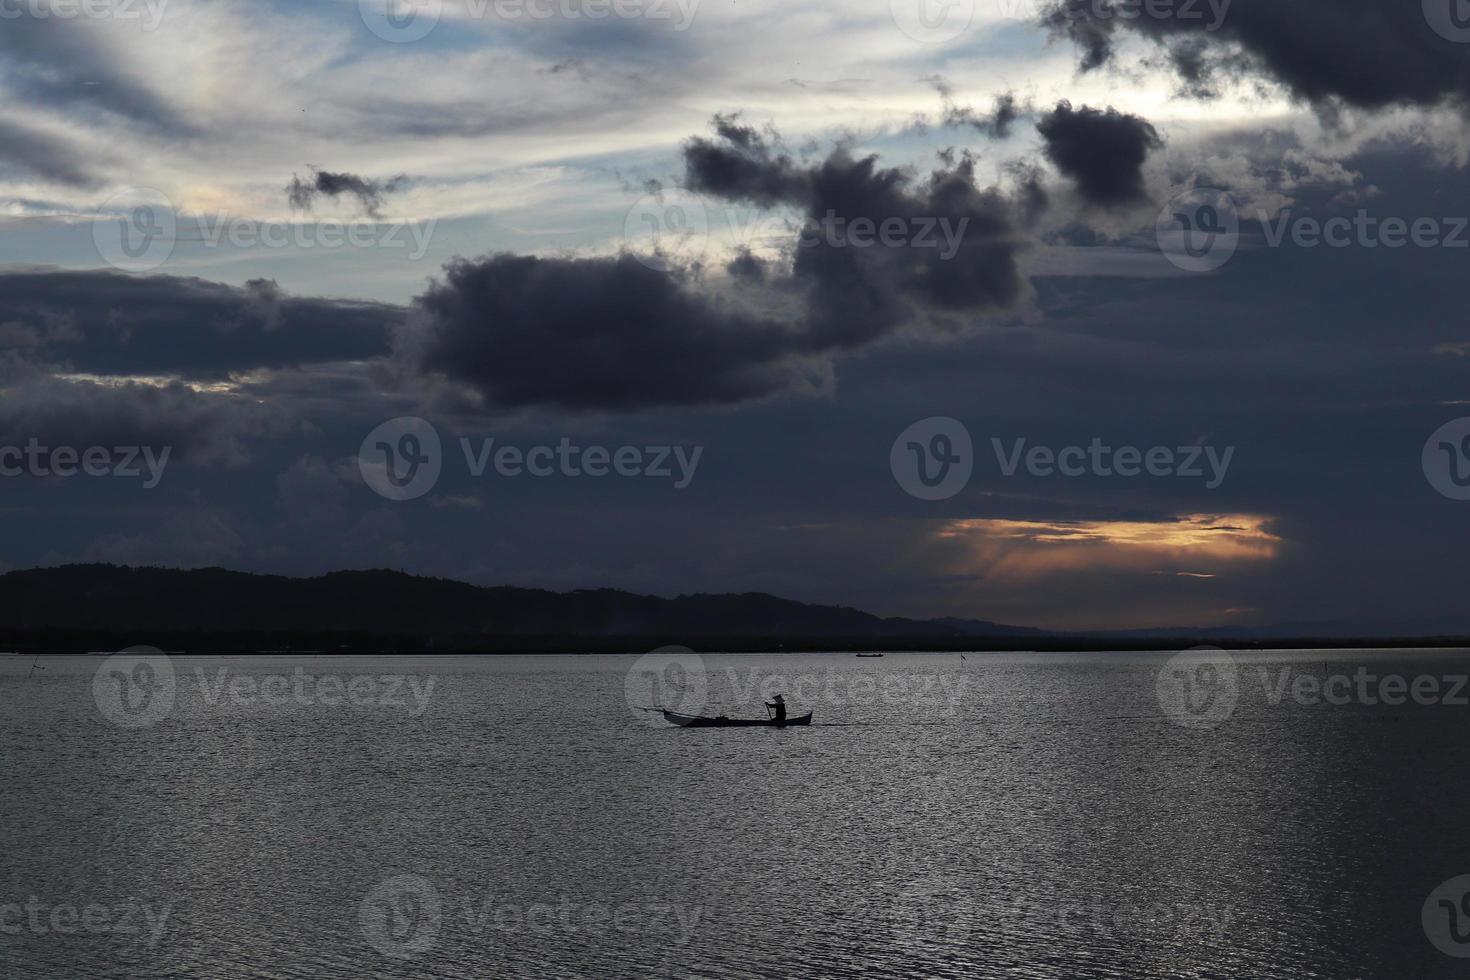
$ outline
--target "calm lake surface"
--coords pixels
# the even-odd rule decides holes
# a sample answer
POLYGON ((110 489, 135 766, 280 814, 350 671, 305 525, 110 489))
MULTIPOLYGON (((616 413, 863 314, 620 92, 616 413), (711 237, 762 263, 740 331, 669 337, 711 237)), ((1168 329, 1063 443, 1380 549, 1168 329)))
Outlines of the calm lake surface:
POLYGON ((0 657, 0 977, 48 977, 986 977, 1414 978, 1470 975, 1470 885, 1452 880, 1470 873, 1470 691, 1455 686, 1470 670, 1466 651, 1248 653, 1194 663, 1141 654, 835 654, 506 657, 42 658, 0 657), (648 700, 753 718, 774 689, 815 718, 811 729, 677 729, 632 705, 648 700))

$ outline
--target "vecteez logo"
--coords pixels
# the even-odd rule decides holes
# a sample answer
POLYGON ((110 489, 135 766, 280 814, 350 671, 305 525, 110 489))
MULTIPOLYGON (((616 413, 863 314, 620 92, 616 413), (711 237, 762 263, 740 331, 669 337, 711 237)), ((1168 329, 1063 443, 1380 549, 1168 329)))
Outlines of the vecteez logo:
POLYGON ((93 20, 138 21, 144 33, 154 32, 162 23, 170 0, 0 0, 0 22, 18 20, 24 18, 36 21, 58 20, 62 21, 93 20))
POLYGON ((170 199, 159 190, 151 188, 134 188, 114 194, 95 213, 92 223, 93 241, 99 256, 104 262, 122 271, 140 273, 153 271, 164 265, 172 255, 177 241, 178 224, 176 211, 170 199))
POLYGON ((973 444, 968 429, 959 421, 950 417, 936 416, 915 422, 900 433, 890 448, 890 469, 899 486, 912 496, 922 500, 936 501, 949 498, 963 490, 971 478, 974 461, 973 444))
POLYGON ((1161 254, 1176 267, 1189 272, 1212 271, 1226 265, 1239 246, 1239 216, 1232 197, 1226 192, 1216 188, 1203 187, 1189 190, 1171 199, 1158 215, 1155 232, 1161 254))
POLYGON ((623 239, 628 253, 645 266, 660 272, 668 272, 703 258, 710 236, 710 216, 702 199, 683 190, 660 188, 646 193, 636 200, 625 213, 623 239))
POLYGON ((955 40, 967 31, 973 22, 976 11, 976 0, 889 0, 890 16, 900 31, 913 40, 928 44, 942 44, 955 40))
POLYGON ((392 877, 378 884, 364 897, 359 906, 359 927, 370 945, 384 955, 396 959, 409 959, 432 948, 437 940, 443 923, 441 898, 438 889, 427 879, 417 874, 405 874, 392 877))
POLYGON ((363 439, 358 454, 358 467, 364 482, 379 495, 394 501, 405 501, 418 498, 432 490, 441 475, 443 462, 442 445, 436 428, 426 420, 415 416, 402 416, 387 421, 376 427, 363 439))
MULTIPOLYGON (((1267 248, 1396 250, 1406 248, 1470 250, 1470 217, 1450 215, 1379 215, 1360 208, 1354 213, 1323 216, 1296 215, 1290 207, 1274 212, 1258 208, 1249 219, 1260 231, 1251 235, 1254 246, 1267 248)), ((1197 188, 1174 197, 1159 214, 1156 223, 1156 238, 1161 254, 1176 267, 1193 273, 1217 270, 1233 257, 1241 242, 1241 218, 1229 193, 1213 188, 1197 188)))
POLYGON ((850 217, 838 215, 834 209, 828 209, 824 217, 806 222, 797 240, 797 248, 820 247, 866 249, 880 246, 887 249, 908 248, 935 250, 940 261, 952 260, 958 253, 971 219, 963 217, 956 222, 945 216, 925 216, 903 217, 890 215, 881 219, 865 216, 850 217))
POLYGON ((176 697, 176 675, 171 659, 159 649, 149 646, 133 646, 107 657, 93 675, 93 700, 104 720, 120 728, 135 729, 152 726, 171 714, 176 697))
POLYGON ((40 936, 56 935, 65 937, 77 934, 108 937, 108 946, 131 941, 138 941, 151 950, 155 948, 163 937, 173 910, 172 904, 155 906, 129 898, 120 902, 50 902, 32 893, 26 900, 0 903, 0 935, 14 937, 23 935, 40 936))
POLYGON ((403 711, 410 717, 420 717, 427 709, 439 679, 433 675, 310 673, 298 666, 289 674, 244 672, 220 665, 209 672, 197 665, 192 672, 199 696, 194 697, 187 683, 189 672, 177 666, 170 656, 152 646, 134 646, 105 658, 94 673, 92 683, 94 703, 103 719, 116 727, 127 729, 148 728, 172 716, 177 704, 189 704, 192 712, 268 709, 290 704, 306 707, 403 711))
POLYGON ((564 894, 543 896, 525 903, 488 891, 466 892, 445 881, 435 881, 418 874, 398 874, 379 883, 364 896, 357 908, 359 928, 366 942, 384 957, 404 961, 445 951, 457 959, 470 949, 481 953, 496 937, 516 935, 535 937, 546 944, 565 943, 572 937, 601 937, 613 934, 644 937, 648 941, 681 945, 688 942, 699 927, 705 907, 657 899, 626 901, 564 894))
POLYGON ((1470 875, 1459 875, 1440 884, 1427 897, 1421 909, 1421 923, 1428 940, 1444 955, 1458 959, 1470 958, 1470 875))
POLYGON ((94 446, 45 445, 36 437, 30 437, 24 446, 0 444, 0 477, 70 478, 77 476, 137 478, 142 480, 142 488, 150 490, 158 486, 162 479, 173 447, 164 445, 159 451, 152 446, 94 446))
POLYGON ((1234 656, 1217 647, 1199 646, 1175 654, 1166 661, 1156 674, 1156 697, 1166 716, 1180 726, 1193 729, 1212 729, 1223 723, 1233 715, 1239 702, 1239 673, 1234 656))
POLYGON ((1432 487, 1443 496, 1455 500, 1470 500, 1470 417, 1462 417, 1441 425, 1426 441, 1421 451, 1421 465, 1426 478, 1432 487))
MULTIPOLYGON (((555 442, 524 446, 499 441, 499 437, 488 436, 477 439, 462 437, 457 440, 469 476, 478 479, 490 473, 503 478, 650 478, 668 481, 674 490, 686 490, 693 481, 704 454, 704 447, 667 444, 606 446, 575 444, 570 437, 562 437, 555 442)), ((362 440, 356 460, 364 482, 379 495, 394 501, 414 500, 433 490, 444 469, 443 445, 437 430, 429 421, 416 416, 401 416, 378 425, 362 440)))
POLYGON ((165 193, 153 188, 131 188, 110 197, 92 216, 92 234, 95 250, 105 264, 130 274, 156 271, 172 259, 180 241, 195 249, 337 250, 344 249, 379 249, 405 253, 410 262, 423 259, 431 247, 438 219, 385 221, 375 217, 356 222, 325 220, 306 222, 263 221, 218 211, 208 214, 179 209, 165 193))
POLYGON ((1470 43, 1470 5, 1463 0, 1422 0, 1422 9, 1425 20, 1436 33, 1447 40, 1457 43, 1470 43))
MULTIPOLYGON (((1029 442, 1024 436, 1008 439, 992 437, 989 441, 1000 477, 1012 479, 1023 471, 1032 478, 1177 478, 1201 480, 1205 489, 1216 490, 1223 484, 1236 451, 1234 446, 1218 447, 1206 444, 1137 446, 1112 444, 1097 436, 1084 443, 1055 446, 1029 442)), ((908 426, 894 441, 890 449, 890 469, 900 488, 917 499, 934 501, 950 498, 964 489, 972 476, 976 455, 970 433, 961 421, 947 417, 930 417, 908 426)))
POLYGON ((630 667, 625 677, 625 699, 636 720, 646 725, 663 726, 660 709, 667 709, 682 714, 695 715, 703 713, 709 702, 709 673, 702 656, 687 647, 674 645, 661 647, 638 658, 630 667))
POLYGON ((412 43, 422 40, 435 30, 443 15, 443 0, 359 0, 359 14, 363 23, 371 33, 383 40, 395 44, 412 43))
POLYGON ((1146 937, 1173 942, 1205 937, 1217 944, 1231 935, 1238 910, 1222 902, 1196 901, 1173 902, 1141 886, 1105 896, 1087 894, 1041 882, 1029 882, 1022 888, 1003 882, 979 896, 971 878, 958 870, 941 868, 922 873, 890 893, 886 917, 880 913, 875 924, 881 929, 885 918, 893 941, 906 947, 971 945, 993 928, 995 908, 1003 908, 1018 921, 1047 923, 1053 942, 1087 943, 1109 938, 1137 942, 1146 937))

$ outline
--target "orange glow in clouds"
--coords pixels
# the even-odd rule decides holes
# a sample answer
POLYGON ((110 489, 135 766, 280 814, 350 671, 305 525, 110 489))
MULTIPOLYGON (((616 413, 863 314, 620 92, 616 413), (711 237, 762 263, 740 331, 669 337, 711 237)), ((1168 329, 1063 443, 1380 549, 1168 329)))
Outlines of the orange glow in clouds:
POLYGON ((1146 571, 1177 568, 1195 577, 1208 577, 1218 565, 1269 560, 1277 555, 1281 539, 1266 529, 1269 517, 1241 514, 1192 514, 1156 521, 1034 521, 999 519, 967 519, 947 522, 936 534, 941 541, 964 544, 955 571, 991 578, 1018 579, 1032 578, 1055 572, 1094 569, 1120 569, 1146 571))

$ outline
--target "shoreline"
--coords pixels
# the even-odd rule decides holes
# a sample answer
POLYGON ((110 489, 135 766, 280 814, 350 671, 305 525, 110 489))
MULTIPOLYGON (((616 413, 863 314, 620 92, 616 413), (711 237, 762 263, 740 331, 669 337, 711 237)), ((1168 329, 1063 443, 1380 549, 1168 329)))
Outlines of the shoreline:
POLYGON ((1175 652, 1201 646, 1233 651, 1470 649, 1470 637, 1281 637, 1254 639, 1194 637, 1147 638, 1077 637, 1029 638, 1024 649, 999 637, 991 639, 968 637, 939 642, 933 636, 900 638, 719 636, 672 638, 667 637, 475 636, 447 637, 356 635, 282 637, 255 634, 181 635, 167 631, 129 630, 125 633, 49 633, 43 636, 0 635, 0 656, 97 656, 144 644, 180 656, 472 656, 642 654, 675 645, 700 654, 912 653, 1003 654, 1175 652))

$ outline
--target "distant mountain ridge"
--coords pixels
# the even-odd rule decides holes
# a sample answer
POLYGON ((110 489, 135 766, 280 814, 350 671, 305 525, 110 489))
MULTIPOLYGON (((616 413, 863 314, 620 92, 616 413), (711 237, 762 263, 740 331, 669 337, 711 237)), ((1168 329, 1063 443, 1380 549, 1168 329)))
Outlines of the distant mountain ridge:
POLYGON ((505 586, 486 587, 386 570, 332 572, 318 577, 298 578, 206 568, 188 570, 91 564, 20 570, 0 575, 0 624, 10 630, 221 632, 408 635, 565 636, 609 637, 616 636, 886 637, 1040 636, 1044 631, 971 620, 928 621, 880 617, 847 607, 807 604, 762 593, 684 595, 670 599, 605 589, 558 592, 505 586))
POLYGON ((507 586, 485 586, 388 570, 341 571, 301 578, 211 568, 187 569, 78 564, 0 573, 0 651, 77 652, 146 644, 216 652, 285 650, 496 652, 645 650, 676 643, 703 649, 780 650, 999 650, 1178 649, 1203 643, 1234 647, 1415 645, 1470 646, 1470 617, 1448 616, 1422 620, 1296 622, 1259 626, 1184 627, 1063 632, 951 617, 927 620, 878 616, 849 607, 802 603, 764 593, 695 594, 666 598, 605 589, 559 592, 507 586))

